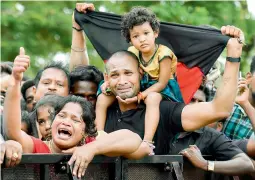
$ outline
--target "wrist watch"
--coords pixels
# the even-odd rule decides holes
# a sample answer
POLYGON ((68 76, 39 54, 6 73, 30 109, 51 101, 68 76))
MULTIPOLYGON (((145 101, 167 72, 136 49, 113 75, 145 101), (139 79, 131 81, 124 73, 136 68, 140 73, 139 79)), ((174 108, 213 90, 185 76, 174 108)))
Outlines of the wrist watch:
POLYGON ((214 171, 214 162, 212 161, 208 161, 208 163, 207 167, 208 171, 214 171))

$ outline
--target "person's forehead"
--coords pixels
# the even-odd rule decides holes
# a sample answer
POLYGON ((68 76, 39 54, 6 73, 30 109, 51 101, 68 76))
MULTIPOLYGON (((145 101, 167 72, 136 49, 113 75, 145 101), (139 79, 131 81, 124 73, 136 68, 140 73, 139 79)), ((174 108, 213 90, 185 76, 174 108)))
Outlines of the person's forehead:
POLYGON ((26 96, 33 95, 34 93, 33 88, 35 87, 33 86, 29 87, 26 91, 26 96))
POLYGON ((67 80, 66 74, 61 70, 56 68, 49 68, 45 70, 42 73, 41 79, 53 79, 65 81, 67 80))
POLYGON ((110 72, 114 71, 125 70, 132 70, 137 69, 138 71, 137 64, 136 60, 133 59, 133 57, 125 55, 122 56, 118 55, 120 56, 112 57, 108 63, 108 68, 110 72))
POLYGON ((147 22, 143 23, 144 24, 134 26, 131 30, 130 28, 130 32, 131 34, 134 33, 145 30, 149 30, 152 29, 150 23, 148 22, 147 22))
POLYGON ((97 84, 93 82, 89 81, 78 81, 74 83, 74 89, 72 90, 76 91, 74 93, 76 92, 89 93, 87 92, 91 93, 95 93, 96 95, 97 91, 97 84))
POLYGON ((49 113, 52 109, 53 111, 53 107, 48 105, 43 105, 39 107, 38 107, 36 111, 37 111, 38 117, 47 115, 47 117, 49 113))
POLYGON ((10 77, 9 74, 8 76, 4 76, 0 77, 0 85, 1 89, 3 89, 7 88, 10 81, 9 82, 10 77))
POLYGON ((82 114, 82 109, 80 105, 76 103, 70 102, 66 104, 65 104, 61 111, 61 112, 65 112, 71 115, 76 115, 74 116, 80 117, 82 114))

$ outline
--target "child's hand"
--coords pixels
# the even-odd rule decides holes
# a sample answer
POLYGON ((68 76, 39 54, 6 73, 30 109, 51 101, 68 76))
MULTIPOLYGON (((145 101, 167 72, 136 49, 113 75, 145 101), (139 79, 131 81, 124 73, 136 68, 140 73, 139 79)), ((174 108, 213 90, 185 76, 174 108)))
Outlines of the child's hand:
POLYGON ((110 87, 109 86, 109 82, 107 81, 105 81, 100 87, 103 94, 107 95, 111 95, 110 87))
POLYGON ((121 102, 126 104, 130 104, 136 102, 138 102, 138 100, 137 96, 136 96, 132 98, 128 98, 124 100, 120 97, 118 96, 115 97, 121 102))

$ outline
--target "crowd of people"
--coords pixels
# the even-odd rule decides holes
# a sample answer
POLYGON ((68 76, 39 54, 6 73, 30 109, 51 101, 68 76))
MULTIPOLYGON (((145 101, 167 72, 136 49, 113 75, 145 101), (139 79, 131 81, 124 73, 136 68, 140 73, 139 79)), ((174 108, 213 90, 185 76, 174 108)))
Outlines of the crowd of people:
MULTIPOLYGON (((69 69, 60 62, 52 62, 43 68, 32 78, 25 78, 24 74, 30 65, 30 58, 22 46, 13 62, 1 62, 1 156, 0 163, 7 167, 12 167, 19 164, 23 153, 73 153, 68 163, 73 166, 73 175, 79 177, 84 176, 88 165, 95 155, 122 156, 132 159, 139 159, 149 155, 175 154, 181 154, 186 157, 197 167, 207 171, 231 175, 236 175, 255 172, 255 138, 254 134, 255 122, 255 56, 253 59, 246 77, 242 79, 238 79, 243 43, 243 35, 241 30, 233 26, 225 26, 221 27, 221 33, 231 37, 227 44, 227 54, 224 73, 222 77, 222 81, 216 91, 213 99, 209 99, 209 90, 206 85, 207 79, 203 82, 189 104, 185 104, 176 77, 177 58, 172 50, 161 44, 156 44, 155 40, 160 32, 159 23, 154 13, 144 7, 136 7, 122 17, 121 31, 126 40, 131 44, 128 49, 113 53, 105 65, 105 75, 94 66, 89 65, 84 34, 79 24, 72 18, 72 42, 69 69), (205 160, 202 155, 212 155, 215 161, 205 160)), ((84 13, 95 10, 94 4, 76 3, 76 10, 84 13)))

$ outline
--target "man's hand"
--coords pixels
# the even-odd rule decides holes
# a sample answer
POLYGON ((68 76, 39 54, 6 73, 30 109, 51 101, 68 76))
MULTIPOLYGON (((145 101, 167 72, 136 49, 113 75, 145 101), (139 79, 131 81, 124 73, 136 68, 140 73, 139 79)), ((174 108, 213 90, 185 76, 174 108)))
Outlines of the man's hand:
MULTIPOLYGON (((91 162, 94 157, 96 152, 95 148, 93 148, 93 145, 87 144, 88 145, 84 145, 76 148, 71 150, 74 150, 73 154, 71 158, 68 163, 72 168, 73 165, 73 171, 72 169, 73 176, 78 176, 76 177, 80 178, 85 175, 85 173, 89 163, 91 162)), ((65 151, 66 153, 69 151, 65 151)))
POLYGON ((0 166, 3 162, 5 156, 5 167, 13 167, 18 164, 19 164, 22 156, 22 148, 21 144, 17 142, 12 140, 8 140, 0 145, 1 153, 0 162, 0 166))
POLYGON ((240 29, 233 26, 222 26, 221 29, 222 34, 224 35, 228 35, 234 38, 230 38, 227 45, 227 56, 230 57, 234 58, 238 58, 240 57, 242 52, 242 48, 243 44, 239 42, 240 39, 243 43, 244 41, 244 37, 243 33, 240 29))
POLYGON ((30 64, 30 57, 26 55, 25 56, 25 51, 23 47, 22 48, 21 46, 19 55, 15 58, 12 72, 12 76, 13 76, 15 80, 20 82, 21 81, 23 77, 23 73, 27 70, 30 64))
POLYGON ((180 152, 180 154, 181 154, 190 160, 192 164, 196 167, 200 168, 204 170, 207 170, 207 161, 203 158, 201 153, 199 149, 196 145, 190 145, 190 147, 185 149, 180 152))
MULTIPOLYGON (((94 5, 91 3, 76 3, 76 9, 78 12, 82 12, 85 13, 89 10, 90 11, 94 11, 95 9, 94 5)), ((81 29, 80 27, 76 22, 74 16, 74 12, 72 16, 72 21, 73 27, 78 28, 76 29, 81 29)))
POLYGON ((248 99, 249 95, 249 90, 247 85, 247 81, 244 79, 240 80, 239 79, 238 86, 238 94, 235 100, 235 102, 242 106, 246 104, 244 103, 249 103, 248 99))

